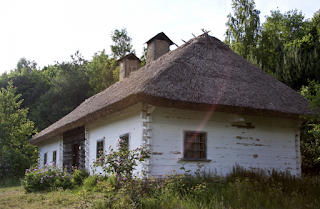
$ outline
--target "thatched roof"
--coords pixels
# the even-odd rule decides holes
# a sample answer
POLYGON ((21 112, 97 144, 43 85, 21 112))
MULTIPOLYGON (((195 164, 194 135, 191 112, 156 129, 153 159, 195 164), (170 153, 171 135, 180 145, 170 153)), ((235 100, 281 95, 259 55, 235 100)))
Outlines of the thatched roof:
POLYGON ((213 37, 204 34, 189 41, 177 49, 166 54, 133 73, 122 81, 114 84, 108 88, 86 100, 73 111, 32 138, 29 143, 35 144, 71 129, 84 125, 97 119, 124 109, 139 102, 147 103, 156 106, 203 111, 215 111, 239 114, 296 119, 302 114, 310 113, 307 100, 289 87, 273 78, 254 65, 235 53, 225 44, 213 37))

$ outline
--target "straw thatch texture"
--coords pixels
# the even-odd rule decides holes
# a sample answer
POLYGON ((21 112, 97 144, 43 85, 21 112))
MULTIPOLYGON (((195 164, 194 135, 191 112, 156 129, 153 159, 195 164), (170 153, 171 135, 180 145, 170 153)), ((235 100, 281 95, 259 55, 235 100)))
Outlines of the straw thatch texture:
POLYGON ((299 115, 311 113, 309 109, 307 100, 289 87, 273 78, 235 53, 226 45, 214 37, 203 35, 189 41, 177 49, 166 54, 135 72, 121 82, 118 82, 101 92, 86 100, 72 112, 47 128, 29 141, 33 144, 37 144, 42 141, 76 127, 82 126, 101 117, 117 112, 139 102, 142 102, 157 106, 204 111, 217 111, 251 115, 298 119, 299 115))

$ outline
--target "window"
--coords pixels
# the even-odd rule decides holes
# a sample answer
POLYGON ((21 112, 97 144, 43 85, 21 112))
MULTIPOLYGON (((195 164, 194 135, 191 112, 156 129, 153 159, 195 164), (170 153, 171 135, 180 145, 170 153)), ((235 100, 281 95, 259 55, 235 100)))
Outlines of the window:
POLYGON ((52 160, 55 165, 56 163, 56 157, 57 151, 53 151, 53 153, 52 160))
POLYGON ((44 153, 44 165, 48 164, 47 163, 47 153, 44 153))
POLYGON ((206 132, 198 132, 186 131, 184 134, 184 159, 187 160, 205 160, 207 159, 206 146, 206 132))
MULTIPOLYGON (((129 133, 128 133, 121 135, 119 138, 123 140, 124 140, 125 144, 125 147, 121 148, 124 150, 128 150, 129 148, 129 133)), ((121 160, 128 159, 129 159, 129 157, 128 152, 122 152, 121 156, 120 157, 121 160), (123 154, 124 153, 126 154, 123 154)))
POLYGON ((127 133, 122 135, 119 137, 119 138, 125 141, 126 146, 129 147, 129 133, 127 133))
POLYGON ((96 158, 98 158, 103 154, 104 150, 104 140, 102 139, 103 140, 98 140, 97 143, 97 145, 96 158))

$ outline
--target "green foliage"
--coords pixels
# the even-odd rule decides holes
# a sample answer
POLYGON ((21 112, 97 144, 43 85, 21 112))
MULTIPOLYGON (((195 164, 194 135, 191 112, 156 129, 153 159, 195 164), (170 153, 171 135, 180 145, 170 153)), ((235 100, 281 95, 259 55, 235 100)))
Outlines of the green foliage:
POLYGON ((4 178, 0 180, 0 188, 8 188, 12 187, 21 186, 21 182, 20 179, 9 177, 8 178, 4 178))
POLYGON ((89 176, 84 180, 83 185, 83 189, 87 190, 85 191, 102 192, 109 192, 114 190, 116 186, 112 184, 114 177, 112 179, 112 175, 110 180, 108 176, 95 175, 91 175, 93 176, 89 176))
MULTIPOLYGON (((51 80, 56 76, 57 72, 57 68, 53 67, 44 67, 41 71, 34 68, 29 67, 29 71, 26 68, 24 63, 21 69, 19 67, 21 64, 18 63, 18 67, 13 71, 9 74, 4 73, 0 78, 0 87, 6 87, 8 81, 12 81, 13 84, 16 88, 16 94, 21 95, 20 99, 23 99, 23 103, 20 106, 20 108, 28 108, 29 112, 27 118, 34 122, 36 127, 41 130, 49 124, 42 124, 42 120, 37 116, 37 107, 39 104, 40 97, 44 95, 51 87, 51 80)), ((22 58, 19 62, 22 60, 27 63, 32 63, 28 60, 22 58)), ((40 117, 45 117, 44 115, 40 117)))
POLYGON ((10 161, 8 160, 10 159, 4 158, 4 157, 3 155, 1 159, 0 157, 0 181, 5 179, 9 179, 13 176, 15 175, 13 166, 12 166, 10 161))
MULTIPOLYGON (((35 163, 37 159, 37 153, 36 148, 29 143, 28 140, 32 135, 36 133, 34 129, 34 123, 28 120, 27 117, 28 109, 20 109, 20 106, 23 100, 19 100, 20 95, 16 95, 16 88, 12 87, 12 82, 8 82, 7 88, 1 88, 0 95, 0 158, 6 166, 9 166, 4 169, 10 171, 10 175, 14 177, 19 177, 23 175, 25 169, 29 167, 35 163)), ((1 180, 1 174, 0 177, 1 180)))
POLYGON ((221 209, 230 208, 260 208, 271 209, 319 208, 320 204, 319 199, 320 193, 319 189, 320 185, 320 180, 319 176, 306 176, 298 177, 292 176, 288 173, 272 171, 254 170, 247 170, 237 165, 233 169, 231 173, 226 176, 220 176, 215 173, 207 173, 199 163, 198 170, 194 173, 185 170, 183 164, 181 170, 185 173, 181 174, 174 171, 165 178, 161 179, 156 179, 152 178, 139 181, 124 182, 118 183, 114 176, 110 176, 106 179, 98 176, 91 176, 86 179, 86 186, 80 187, 70 190, 54 189, 46 193, 29 193, 25 194, 13 189, 0 190, 1 195, 0 202, 5 203, 7 207, 16 207, 31 208, 36 206, 43 207, 53 207, 102 208, 189 208, 217 208, 221 209), (17 196, 12 196, 13 192, 17 196), (10 191, 11 196, 9 201, 10 191))
POLYGON ((19 109, 21 104, 23 100, 17 101, 21 95, 15 95, 17 89, 13 87, 12 82, 8 82, 7 89, 1 87, 0 96, 0 116, 1 120, 0 127, 0 145, 2 149, 13 148, 20 148, 20 146, 24 145, 27 138, 36 132, 33 129, 33 122, 27 120, 27 115, 28 109, 19 109))
POLYGON ((299 12, 295 10, 288 11, 282 14, 279 10, 271 10, 271 15, 266 17, 266 22, 262 24, 262 30, 261 28, 262 38, 262 42, 265 41, 270 42, 267 44, 272 44, 271 42, 279 43, 280 42, 287 45, 291 43, 295 40, 300 40, 305 34, 308 23, 309 22, 304 20, 304 16, 301 11, 299 12))
POLYGON ((85 179, 89 177, 89 175, 88 171, 85 170, 73 169, 72 179, 72 183, 75 185, 79 186, 82 185, 85 180, 85 179))
POLYGON ((89 176, 85 179, 83 183, 84 187, 84 189, 89 190, 87 191, 92 191, 99 181, 99 176, 97 175, 92 175, 94 176, 89 176))
POLYGON ((141 61, 139 66, 142 67, 146 65, 147 57, 147 48, 145 47, 143 47, 143 53, 141 57, 140 58, 141 61))
POLYGON ((23 176, 24 172, 25 169, 36 163, 37 158, 37 154, 36 149, 32 146, 30 144, 30 147, 25 147, 22 149, 8 149, 0 151, 0 156, 5 160, 1 160, 3 164, 1 165, 3 166, 0 170, 1 174, 0 175, 0 180, 7 179, 17 179, 23 176))
POLYGON ((132 50, 131 40, 133 40, 128 35, 126 28, 124 28, 120 30, 117 29, 113 32, 111 34, 111 38, 114 43, 114 45, 111 45, 111 50, 114 58, 120 58, 126 55, 127 52, 134 52, 134 50, 132 50))
POLYGON ((119 65, 116 59, 114 58, 110 58, 109 55, 105 54, 105 49, 101 52, 95 53, 95 54, 92 61, 88 63, 87 68, 87 74, 89 77, 89 83, 92 88, 94 92, 93 93, 95 94, 107 88, 114 83, 119 79, 119 75, 116 71, 118 70, 118 65, 119 65), (116 76, 117 79, 115 79, 114 74, 118 74, 116 76))
POLYGON ((255 51, 258 42, 260 26, 260 16, 259 18, 260 11, 255 8, 255 4, 254 0, 232 0, 232 8, 234 13, 232 16, 231 12, 228 16, 228 22, 226 23, 227 29, 225 42, 237 53, 243 57, 247 59, 252 52, 255 51))
POLYGON ((320 172, 320 111, 319 113, 320 107, 320 84, 314 81, 310 81, 308 86, 302 87, 301 94, 309 100, 311 109, 315 111, 314 115, 305 115, 302 117, 308 121, 302 130, 301 145, 302 169, 307 172, 311 172, 318 173, 320 172))
POLYGON ((113 72, 113 76, 114 82, 120 81, 119 80, 119 66, 117 66, 113 72))
POLYGON ((235 166, 232 173, 227 176, 226 183, 229 187, 224 187, 221 192, 224 198, 229 205, 232 205, 237 208, 255 208, 259 207, 268 208, 300 208, 302 204, 304 205, 308 205, 312 208, 318 208, 319 203, 306 195, 306 191, 310 191, 311 196, 315 197, 318 193, 316 188, 319 184, 319 177, 315 176, 315 177, 306 176, 300 177, 291 176, 289 172, 284 173, 275 171, 276 170, 266 172, 261 170, 255 172, 246 170, 239 166, 235 166))
POLYGON ((107 183, 110 185, 112 186, 110 187, 116 187, 118 184, 117 179, 118 178, 113 175, 109 175, 107 179, 107 183))
POLYGON ((115 176, 112 175, 105 177, 97 175, 93 175, 95 176, 89 176, 85 181, 84 186, 83 188, 87 191, 100 192, 104 193, 108 195, 112 195, 118 190, 119 186, 119 185, 115 176))
POLYGON ((307 40, 310 40, 310 23, 308 20, 304 20, 304 16, 301 11, 294 10, 286 12, 283 14, 278 10, 274 11, 271 11, 271 15, 266 17, 266 21, 263 25, 261 31, 261 37, 258 48, 258 52, 255 57, 259 66, 265 71, 273 75, 273 76, 296 90, 300 89, 302 85, 307 85, 308 79, 320 79, 320 74, 316 71, 319 68, 317 51, 319 50, 313 42, 307 40))
POLYGON ((255 9, 254 1, 244 0, 232 0, 232 6, 234 13, 233 15, 229 14, 228 17, 226 36, 225 42, 237 53, 259 67, 263 70, 282 82, 294 89, 299 90, 303 85, 307 85, 309 80, 320 81, 320 65, 319 61, 320 45, 319 39, 320 35, 320 11, 316 12, 311 20, 305 20, 301 11, 293 10, 282 13, 278 10, 272 10, 270 15, 266 16, 266 20, 260 28, 259 15, 259 10, 255 9))
POLYGON ((28 60, 24 57, 20 59, 17 64, 17 68, 14 70, 17 71, 20 73, 23 72, 23 71, 27 73, 31 73, 33 70, 37 68, 37 64, 34 60, 32 61, 28 60))
POLYGON ((21 181, 23 187, 26 192, 49 191, 53 189, 61 188, 65 189, 69 189, 73 187, 72 181, 71 180, 72 176, 66 171, 66 167, 64 170, 60 165, 54 165, 56 164, 51 165, 47 164, 45 166, 40 168, 36 166, 26 170, 24 179, 21 181))
POLYGON ((196 173, 191 173, 182 167, 184 174, 180 174, 174 171, 163 179, 147 179, 141 184, 130 184, 130 191, 127 184, 123 184, 121 189, 116 192, 112 192, 108 191, 105 195, 104 201, 97 204, 97 208, 196 208, 280 208, 318 208, 320 204, 318 200, 320 181, 319 176, 312 177, 308 176, 299 178, 292 176, 288 173, 277 172, 275 171, 267 172, 260 170, 255 171, 243 169, 239 166, 235 166, 232 172, 226 177, 206 173, 199 164, 199 169, 196 173), (131 192, 124 192, 125 189, 131 192))
POLYGON ((56 75, 56 69, 45 68, 41 71, 37 70, 36 69, 29 73, 25 73, 24 68, 20 74, 19 71, 15 71, 9 74, 8 78, 13 81, 13 85, 16 86, 18 94, 21 94, 21 97, 24 101, 20 107, 29 109, 29 119, 35 122, 36 127, 38 123, 37 118, 32 117, 36 109, 36 107, 41 96, 43 95, 50 89, 52 77, 56 75))
POLYGON ((87 72, 87 62, 78 51, 73 55, 71 56, 72 62, 65 62, 59 63, 49 68, 55 68, 57 72, 55 76, 50 80, 50 88, 44 95, 43 93, 37 103, 36 109, 31 116, 36 119, 39 129, 41 130, 55 122, 60 119, 64 116, 69 113, 78 106, 86 99, 91 95, 92 89, 89 83, 89 78, 87 72))
POLYGON ((117 150, 114 150, 112 146, 109 146, 109 151, 105 153, 99 153, 101 154, 100 158, 96 159, 93 163, 94 168, 101 166, 103 171, 108 174, 112 173, 116 177, 118 181, 124 182, 131 181, 133 176, 132 175, 134 170, 138 164, 144 161, 144 159, 149 158, 150 154, 151 154, 151 150, 146 148, 142 146, 131 151, 129 150, 127 145, 125 141, 121 139, 118 139, 117 150))

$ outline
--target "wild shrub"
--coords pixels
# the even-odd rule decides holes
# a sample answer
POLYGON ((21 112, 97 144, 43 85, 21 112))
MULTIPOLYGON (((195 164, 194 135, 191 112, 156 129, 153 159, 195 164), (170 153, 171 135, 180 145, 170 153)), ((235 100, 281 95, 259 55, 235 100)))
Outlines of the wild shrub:
POLYGON ((0 181, 4 179, 6 179, 11 178, 14 173, 13 167, 9 164, 11 164, 9 160, 8 159, 3 157, 4 158, 0 158, 0 181))
POLYGON ((89 176, 85 179, 83 183, 84 189, 89 191, 93 191, 95 187, 100 180, 99 181, 99 176, 97 175, 92 175, 94 176, 89 176))
POLYGON ((233 182, 238 178, 241 180, 248 178, 252 180, 256 180, 258 181, 266 178, 267 176, 266 171, 261 169, 248 170, 244 168, 237 164, 233 167, 232 171, 225 176, 225 180, 228 184, 228 182, 233 182))
POLYGON ((171 174, 167 175, 165 175, 166 179, 163 179, 163 188, 168 191, 170 191, 176 194, 185 195, 187 195, 199 193, 199 190, 204 191, 207 189, 206 184, 211 183, 215 184, 218 177, 216 174, 210 172, 208 173, 203 169, 203 165, 199 163, 197 164, 198 168, 193 174, 190 170, 186 170, 184 164, 181 165, 183 166, 179 169, 184 172, 182 173, 177 173, 174 169, 171 174))
POLYGON ((257 170, 248 170, 236 165, 231 173, 224 177, 211 173, 210 175, 201 170, 201 176, 198 171, 191 175, 190 170, 181 175, 175 171, 162 180, 158 179, 150 179, 146 182, 148 186, 145 190, 142 190, 141 206, 144 208, 192 208, 195 206, 202 208, 297 208, 319 208, 320 204, 318 198, 320 195, 320 179, 319 177, 299 177, 291 176, 289 172, 284 172, 257 170))
POLYGON ((0 180, 0 188, 5 188, 19 186, 21 185, 20 179, 16 178, 6 177, 8 178, 4 178, 0 180))
POLYGON ((68 189, 74 187, 71 181, 72 175, 66 171, 66 168, 63 169, 62 166, 53 164, 47 164, 43 167, 39 167, 37 166, 26 170, 24 179, 22 179, 22 185, 26 192, 47 191, 58 188, 68 189))
POLYGON ((117 182, 114 177, 96 184, 94 180, 90 181, 95 184, 95 188, 99 188, 104 194, 104 199, 96 203, 95 208, 199 208, 277 208, 281 209, 290 208, 320 208, 320 202, 318 201, 320 194, 320 177, 315 177, 305 176, 299 177, 291 176, 288 172, 284 172, 257 170, 248 170, 236 165, 232 172, 226 176, 219 176, 213 173, 206 173, 202 166, 194 173, 185 170, 183 166, 181 168, 183 174, 174 171, 164 178, 160 179, 151 178, 138 181, 133 180, 129 182, 117 182), (109 183, 112 180, 118 187, 111 187, 109 183))
POLYGON ((320 114, 319 109, 320 111, 320 99, 319 101, 320 93, 320 85, 318 81, 308 81, 308 86, 303 86, 300 93, 308 100, 310 104, 310 108, 314 111, 314 115, 301 115, 300 117, 306 120, 306 122, 301 128, 301 139, 300 146, 301 152, 302 172, 312 174, 319 175, 320 171, 320 114))
POLYGON ((115 176, 111 175, 110 176, 101 178, 102 177, 98 178, 97 183, 98 184, 94 185, 93 191, 97 191, 105 193, 108 193, 108 196, 112 195, 111 193, 118 191, 119 185, 119 183, 117 181, 115 176), (102 180, 99 180, 100 179, 102 180))
POLYGON ((117 181, 126 182, 131 181, 133 177, 133 172, 138 165, 140 163, 150 156, 151 150, 146 147, 142 146, 137 148, 133 150, 129 150, 126 142, 122 139, 118 139, 117 148, 116 150, 111 146, 109 146, 109 151, 104 153, 100 153, 101 155, 93 164, 93 168, 101 167, 104 172, 109 174, 113 174, 117 179, 117 181))
POLYGON ((89 177, 89 172, 85 170, 81 170, 74 168, 73 171, 72 178, 72 182, 74 185, 81 186, 83 183, 85 179, 89 177))
POLYGON ((117 179, 114 175, 109 175, 106 181, 107 181, 108 185, 109 184, 113 187, 117 187, 118 184, 117 179))

